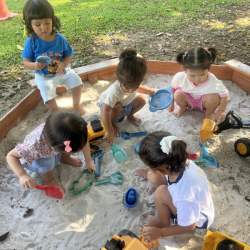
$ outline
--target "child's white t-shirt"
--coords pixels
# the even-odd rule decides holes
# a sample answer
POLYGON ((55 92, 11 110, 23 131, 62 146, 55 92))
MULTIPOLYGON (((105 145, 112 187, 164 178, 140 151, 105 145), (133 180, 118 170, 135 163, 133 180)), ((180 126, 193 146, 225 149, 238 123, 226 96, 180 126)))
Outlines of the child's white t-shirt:
MULTIPOLYGON (((168 181, 169 183, 168 189, 172 197, 174 206, 177 208, 177 215, 178 225, 183 226, 188 226, 196 223, 198 228, 202 226, 206 220, 206 218, 203 214, 207 215, 208 219, 208 227, 213 223, 214 217, 214 207, 210 191, 205 173, 202 169, 192 162, 193 161, 188 160, 189 164, 184 172, 182 176, 178 177, 176 181, 172 183, 168 181)), ((169 177, 166 175, 167 181, 169 177)))
POLYGON ((117 104, 115 103, 120 103, 122 107, 124 107, 128 105, 135 99, 137 92, 137 91, 132 92, 134 93, 128 93, 124 92, 120 85, 119 81, 115 81, 110 87, 103 92, 102 92, 98 101, 97 100, 97 105, 100 106, 105 103, 106 104, 112 108, 117 104))
POLYGON ((202 83, 197 86, 193 84, 193 83, 189 81, 185 72, 178 72, 174 77, 171 84, 171 87, 175 89, 180 88, 181 88, 183 92, 185 92, 189 94, 195 99, 200 99, 203 95, 208 94, 218 93, 220 97, 225 97, 229 96, 229 93, 227 89, 220 80, 217 79, 212 73, 208 72, 208 76, 206 81, 202 83))

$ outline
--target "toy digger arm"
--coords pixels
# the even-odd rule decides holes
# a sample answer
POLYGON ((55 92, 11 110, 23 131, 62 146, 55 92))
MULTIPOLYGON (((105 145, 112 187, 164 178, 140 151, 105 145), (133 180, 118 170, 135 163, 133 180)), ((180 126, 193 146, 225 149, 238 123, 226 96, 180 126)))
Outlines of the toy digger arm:
POLYGON ((241 119, 238 115, 233 112, 235 111, 229 111, 226 116, 226 119, 219 124, 218 123, 217 128, 214 132, 214 134, 218 135, 220 133, 225 130, 230 129, 238 129, 243 128, 243 124, 241 119), (231 119, 232 118, 234 119, 231 119))

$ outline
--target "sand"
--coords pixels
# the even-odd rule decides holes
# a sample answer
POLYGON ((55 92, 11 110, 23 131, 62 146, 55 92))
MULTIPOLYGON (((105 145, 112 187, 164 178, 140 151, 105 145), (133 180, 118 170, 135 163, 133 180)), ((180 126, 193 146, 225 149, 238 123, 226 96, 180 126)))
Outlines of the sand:
MULTIPOLYGON (((78 179, 84 167, 76 168, 68 165, 60 164, 54 170, 54 176, 59 181, 66 191, 63 200, 55 200, 44 195, 43 191, 35 190, 26 190, 21 187, 18 179, 9 168, 5 159, 6 154, 18 143, 22 142, 26 135, 42 123, 50 112, 49 108, 41 102, 19 125, 12 129, 6 137, 0 142, 0 219, 1 223, 0 235, 10 231, 9 236, 4 242, 0 242, 0 249, 80 249, 93 250, 100 249, 108 239, 123 229, 129 229, 139 236, 149 214, 155 214, 154 194, 147 196, 146 191, 146 182, 141 182, 139 177, 134 176, 134 171, 145 167, 133 150, 134 144, 142 138, 135 138, 125 141, 121 138, 116 138, 114 142, 124 149, 128 156, 127 160, 121 164, 116 162, 109 147, 103 142, 100 146, 105 152, 101 165, 101 179, 107 177, 119 169, 123 174, 123 185, 117 186, 109 184, 100 186, 93 186, 87 191, 75 196, 69 191, 74 180, 78 179), (123 198, 126 191, 131 187, 136 188, 139 194, 139 201, 134 210, 128 210, 123 204, 123 198), (34 209, 33 214, 26 218, 22 217, 28 207, 34 209)), ((250 241, 250 202, 244 198, 250 195, 250 158, 241 158, 234 152, 234 143, 236 139, 243 137, 250 137, 250 131, 243 130, 228 130, 213 138, 205 143, 210 154, 215 157, 218 163, 218 168, 210 167, 201 167, 206 173, 209 180, 215 208, 215 220, 209 230, 222 232, 249 245, 250 241)), ((143 122, 141 126, 137 127, 125 121, 118 126, 119 130, 131 132, 148 131, 148 133, 160 130, 165 130, 188 142, 188 151, 192 153, 203 154, 199 144, 199 131, 205 114, 200 111, 188 111, 179 119, 175 117, 166 110, 158 111, 154 113, 149 112, 148 103, 144 108, 138 112, 138 116, 142 118, 143 122)), ((201 249, 207 230, 196 230, 192 233, 176 237, 161 239, 158 250, 201 249)), ((109 86, 109 82, 101 81, 92 87, 87 81, 84 85, 81 101, 85 111, 84 118, 88 121, 100 117, 100 110, 95 104, 101 92, 109 86)), ((230 99, 226 111, 233 110, 244 120, 249 120, 250 103, 248 95, 236 85, 230 81, 224 81, 230 92, 230 99)), ((158 89, 170 84, 173 76, 163 75, 148 75, 146 85, 158 89)), ((71 97, 67 92, 58 96, 58 103, 62 109, 71 109, 71 97)), ((42 183, 41 178, 35 173, 29 172, 38 184, 42 183)), ((77 156, 83 160, 83 156, 80 152, 77 156)))

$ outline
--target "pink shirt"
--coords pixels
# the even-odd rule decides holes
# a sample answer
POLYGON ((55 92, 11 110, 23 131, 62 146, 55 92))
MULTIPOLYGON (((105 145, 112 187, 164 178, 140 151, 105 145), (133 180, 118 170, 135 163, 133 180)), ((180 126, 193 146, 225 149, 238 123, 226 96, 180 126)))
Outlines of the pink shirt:
POLYGON ((45 139, 43 133, 42 133, 45 123, 43 123, 28 135, 26 136, 24 141, 22 144, 18 144, 16 147, 18 154, 22 157, 20 161, 21 161, 21 164, 27 163, 31 165, 34 160, 42 158, 51 158, 55 156, 61 152, 59 152, 54 151, 54 150, 48 143, 45 139))

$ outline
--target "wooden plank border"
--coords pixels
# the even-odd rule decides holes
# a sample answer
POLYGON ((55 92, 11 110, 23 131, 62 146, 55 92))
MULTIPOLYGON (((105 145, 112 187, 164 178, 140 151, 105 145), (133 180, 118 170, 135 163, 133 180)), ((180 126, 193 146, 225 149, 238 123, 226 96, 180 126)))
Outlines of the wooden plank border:
MULTIPOLYGON (((4 117, 0 119, 0 141, 5 137, 10 130, 26 117, 31 110, 35 108, 41 99, 40 91, 35 87, 29 94, 7 113, 4 117)), ((250 67, 237 61, 233 60, 232 61, 224 62, 225 66, 212 65, 210 71, 218 78, 222 80, 231 80, 235 82, 238 86, 250 94, 250 67)), ((94 84, 98 80, 109 80, 114 79, 115 75, 115 70, 119 60, 118 58, 110 60, 95 64, 74 69, 75 72, 81 77, 82 81, 87 81, 88 79, 93 82, 90 83, 94 84)), ((175 62, 161 61, 156 61, 148 60, 148 72, 155 74, 166 74, 173 75, 183 70, 181 65, 175 62)), ((61 93, 67 91, 64 87, 57 88, 57 93, 61 93)), ((31 86, 36 87, 35 79, 28 82, 31 86)))

